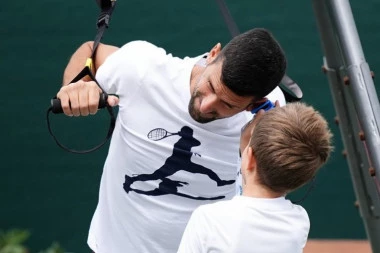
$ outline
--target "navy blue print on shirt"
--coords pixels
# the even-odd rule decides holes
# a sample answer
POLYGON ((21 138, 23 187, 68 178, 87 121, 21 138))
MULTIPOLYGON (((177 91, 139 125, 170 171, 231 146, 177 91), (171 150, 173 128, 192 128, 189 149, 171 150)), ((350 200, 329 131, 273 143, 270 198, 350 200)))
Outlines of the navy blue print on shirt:
POLYGON ((188 184, 188 182, 176 181, 168 178, 168 177, 181 170, 196 174, 203 174, 208 176, 212 180, 216 182, 217 186, 221 186, 233 184, 236 180, 221 180, 217 174, 210 169, 198 164, 192 163, 191 158, 193 155, 190 148, 201 145, 200 141, 199 141, 193 137, 193 129, 187 126, 183 126, 179 132, 175 133, 170 133, 161 128, 155 129, 149 132, 148 138, 158 141, 173 135, 179 135, 181 138, 174 144, 172 156, 168 157, 163 165, 151 174, 140 174, 132 176, 125 175, 125 181, 123 185, 124 190, 128 193, 131 191, 141 194, 155 196, 172 194, 192 199, 201 200, 213 200, 225 198, 225 196, 205 197, 188 195, 178 191, 178 188, 188 184), (157 188, 147 191, 136 189, 131 187, 132 184, 137 181, 148 181, 151 180, 161 180, 157 188))

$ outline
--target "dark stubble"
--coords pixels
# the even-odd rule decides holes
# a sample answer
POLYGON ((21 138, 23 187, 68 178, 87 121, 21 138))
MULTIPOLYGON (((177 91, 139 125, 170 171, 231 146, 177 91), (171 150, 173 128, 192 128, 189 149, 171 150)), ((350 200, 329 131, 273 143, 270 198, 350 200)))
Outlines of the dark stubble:
POLYGON ((207 118, 202 116, 200 112, 196 110, 194 106, 195 102, 195 99, 201 97, 201 95, 196 89, 191 96, 191 98, 189 102, 188 109, 189 113, 193 119, 199 123, 201 123, 203 124, 211 122, 217 119, 218 119, 216 115, 211 117, 210 119, 209 117, 207 118))

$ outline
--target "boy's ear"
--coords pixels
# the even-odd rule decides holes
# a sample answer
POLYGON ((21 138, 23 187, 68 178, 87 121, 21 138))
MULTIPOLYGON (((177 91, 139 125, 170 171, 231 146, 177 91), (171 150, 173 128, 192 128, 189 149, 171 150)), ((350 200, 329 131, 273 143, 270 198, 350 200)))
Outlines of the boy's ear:
POLYGON ((255 171, 257 166, 256 159, 254 155, 254 149, 253 151, 252 147, 248 147, 247 149, 248 149, 246 154, 247 162, 247 170, 250 174, 251 173, 255 171))

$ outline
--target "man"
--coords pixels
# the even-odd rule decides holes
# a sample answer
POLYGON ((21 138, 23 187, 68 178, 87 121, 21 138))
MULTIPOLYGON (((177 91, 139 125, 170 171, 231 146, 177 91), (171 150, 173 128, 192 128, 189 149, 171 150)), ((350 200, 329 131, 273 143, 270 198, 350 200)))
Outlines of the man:
MULTIPOLYGON (((236 158, 241 127, 247 122, 247 115, 240 112, 249 111, 266 101, 268 93, 272 92, 272 100, 283 100, 283 96, 277 87, 285 72, 286 60, 282 49, 270 33, 264 29, 254 29, 236 37, 222 49, 218 42, 208 53, 194 58, 188 57, 181 59, 168 54, 164 50, 144 41, 136 41, 128 43, 119 49, 109 45, 99 45, 95 62, 96 79, 108 94, 118 94, 107 99, 110 106, 119 105, 118 117, 104 168, 100 186, 99 201, 90 228, 88 244, 95 253, 111 252, 166 253, 176 252, 185 226, 193 210, 201 204, 208 203, 221 199, 230 199, 235 194, 234 181, 236 177, 236 158)), ((97 111, 100 90, 94 82, 84 80, 62 87, 57 95, 66 115, 75 116, 93 114, 97 111)), ((81 69, 85 60, 91 53, 91 43, 85 43, 73 55, 65 71, 63 83, 68 83, 81 69)))
POLYGON ((302 253, 307 240, 310 226, 308 214, 301 206, 293 204, 285 199, 286 195, 310 181, 321 167, 326 163, 332 149, 331 144, 331 132, 325 119, 311 107, 301 103, 291 103, 281 107, 277 107, 264 114, 260 112, 256 115, 254 120, 242 132, 241 144, 242 160, 243 192, 242 196, 236 196, 231 200, 200 206, 193 213, 187 225, 179 248, 178 253, 234 252, 245 253, 253 252, 268 253, 302 253))

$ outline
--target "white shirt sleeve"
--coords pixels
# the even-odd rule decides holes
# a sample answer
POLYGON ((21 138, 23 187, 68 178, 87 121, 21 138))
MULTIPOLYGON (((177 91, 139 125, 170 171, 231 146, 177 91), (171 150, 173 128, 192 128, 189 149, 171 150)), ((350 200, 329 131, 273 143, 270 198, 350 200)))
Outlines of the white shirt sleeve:
POLYGON ((133 41, 126 44, 109 56, 97 71, 96 78, 103 89, 110 94, 117 94, 122 101, 123 97, 131 98, 139 87, 142 81, 149 73, 151 66, 166 60, 166 54, 165 50, 145 41, 133 41))
POLYGON ((206 238, 205 237, 206 233, 204 227, 203 229, 204 222, 202 222, 202 214, 200 208, 196 208, 193 212, 190 218, 183 234, 179 248, 177 253, 201 253, 206 252, 205 246, 205 242, 206 238))

